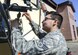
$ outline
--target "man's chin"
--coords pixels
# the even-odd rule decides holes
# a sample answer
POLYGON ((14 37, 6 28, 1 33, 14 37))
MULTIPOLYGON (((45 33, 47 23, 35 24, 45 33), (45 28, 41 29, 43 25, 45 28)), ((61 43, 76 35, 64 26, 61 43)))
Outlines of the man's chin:
POLYGON ((42 28, 44 31, 49 32, 49 29, 42 28))
POLYGON ((43 30, 47 32, 45 28, 42 28, 43 30))

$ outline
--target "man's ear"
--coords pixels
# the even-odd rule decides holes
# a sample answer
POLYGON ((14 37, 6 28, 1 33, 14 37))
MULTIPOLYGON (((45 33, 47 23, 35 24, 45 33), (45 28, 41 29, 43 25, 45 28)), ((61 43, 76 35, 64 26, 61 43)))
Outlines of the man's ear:
POLYGON ((53 25, 54 26, 57 24, 58 20, 54 20, 53 25))

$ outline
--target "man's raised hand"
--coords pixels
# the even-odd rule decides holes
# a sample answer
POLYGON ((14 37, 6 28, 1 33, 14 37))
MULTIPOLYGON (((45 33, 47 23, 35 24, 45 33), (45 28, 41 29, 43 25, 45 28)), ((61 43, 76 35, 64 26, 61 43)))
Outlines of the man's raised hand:
POLYGON ((29 13, 25 12, 24 12, 22 16, 24 16, 28 19, 26 20, 30 20, 28 21, 31 22, 31 17, 29 13))

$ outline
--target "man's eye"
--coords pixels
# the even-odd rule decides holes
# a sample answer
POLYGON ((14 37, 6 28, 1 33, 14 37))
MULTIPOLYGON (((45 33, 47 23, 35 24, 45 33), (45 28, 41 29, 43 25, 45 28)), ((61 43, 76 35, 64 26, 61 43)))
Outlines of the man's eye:
POLYGON ((47 18, 44 20, 50 20, 52 19, 47 18))

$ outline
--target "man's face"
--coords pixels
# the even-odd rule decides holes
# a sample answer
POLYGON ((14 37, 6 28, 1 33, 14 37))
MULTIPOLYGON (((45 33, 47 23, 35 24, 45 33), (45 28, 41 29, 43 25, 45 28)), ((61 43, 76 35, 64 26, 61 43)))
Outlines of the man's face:
POLYGON ((43 27, 43 30, 47 31, 45 32, 50 32, 50 31, 53 26, 54 20, 50 19, 52 18, 51 15, 52 14, 50 14, 46 15, 46 16, 42 23, 43 27))

